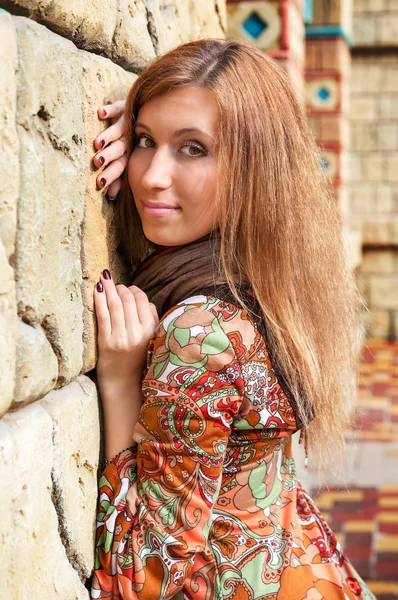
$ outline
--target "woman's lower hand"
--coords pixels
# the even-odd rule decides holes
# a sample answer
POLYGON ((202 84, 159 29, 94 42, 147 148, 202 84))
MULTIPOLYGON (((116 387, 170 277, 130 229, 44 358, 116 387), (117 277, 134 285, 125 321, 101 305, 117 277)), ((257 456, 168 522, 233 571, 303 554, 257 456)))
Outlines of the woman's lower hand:
POLYGON ((93 159, 93 163, 96 168, 103 168, 102 172, 97 176, 96 181, 98 190, 108 186, 107 195, 109 199, 114 199, 120 190, 121 184, 121 177, 126 167, 128 161, 127 156, 127 149, 124 134, 124 118, 125 100, 120 100, 111 104, 103 106, 98 109, 98 115, 101 120, 110 119, 111 125, 95 138, 94 143, 94 147, 98 150, 93 159))
POLYGON ((108 270, 104 270, 101 274, 99 281, 94 288, 94 302, 98 326, 98 349, 97 376, 100 389, 109 389, 126 381, 135 380, 141 376, 146 363, 148 344, 159 322, 158 316, 155 305, 149 302, 147 295, 135 285, 127 287, 121 284, 115 285, 108 270))

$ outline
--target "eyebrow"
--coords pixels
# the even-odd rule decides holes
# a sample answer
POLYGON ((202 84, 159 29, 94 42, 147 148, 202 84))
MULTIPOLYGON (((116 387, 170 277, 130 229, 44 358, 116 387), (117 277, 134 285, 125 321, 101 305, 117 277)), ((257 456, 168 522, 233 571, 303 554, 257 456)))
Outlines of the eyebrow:
MULTIPOLYGON (((197 132, 195 133, 200 133, 213 140, 214 142, 213 138, 202 130, 198 128, 194 127, 187 127, 176 130, 174 133, 174 136, 178 137, 186 133, 197 132)), ((135 125, 135 127, 140 127, 147 130, 147 131, 151 133, 151 129, 146 125, 144 123, 138 122, 135 125)))

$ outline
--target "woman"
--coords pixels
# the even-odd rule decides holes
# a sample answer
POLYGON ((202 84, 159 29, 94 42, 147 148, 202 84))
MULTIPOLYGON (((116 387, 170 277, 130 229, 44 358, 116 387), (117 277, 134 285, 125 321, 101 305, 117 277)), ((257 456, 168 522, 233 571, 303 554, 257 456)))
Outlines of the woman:
MULTIPOLYGON (((116 140, 122 131, 116 123, 99 137, 96 163, 107 168, 98 178, 99 185, 116 189, 126 162, 117 214, 124 250, 132 265, 142 261, 132 277, 133 286, 115 285, 107 269, 93 292, 98 324, 98 380, 104 412, 106 464, 100 480, 95 566, 91 598, 153 599, 334 599, 373 598, 296 476, 290 437, 299 429, 306 432, 313 458, 325 469, 342 459, 344 436, 355 395, 355 370, 359 354, 357 329, 360 298, 345 262, 336 204, 329 193, 311 131, 289 81, 272 60, 250 44, 219 40, 202 40, 180 46, 151 63, 140 75, 129 92, 124 115, 123 136, 105 149, 107 141, 116 140)), ((118 107, 104 107, 110 117, 118 107)))

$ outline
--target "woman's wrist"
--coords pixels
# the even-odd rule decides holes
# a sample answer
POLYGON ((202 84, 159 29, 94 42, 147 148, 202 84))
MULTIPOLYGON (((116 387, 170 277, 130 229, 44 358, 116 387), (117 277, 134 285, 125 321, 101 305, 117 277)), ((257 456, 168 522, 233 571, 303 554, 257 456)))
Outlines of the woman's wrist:
POLYGON ((113 372, 112 374, 103 375, 97 371, 97 380, 102 404, 105 405, 111 403, 118 402, 118 398, 123 397, 131 391, 136 392, 138 388, 141 389, 142 372, 135 371, 131 372, 126 375, 117 374, 113 372))
POLYGON ((139 419, 142 403, 141 376, 136 376, 125 380, 107 381, 102 389, 100 387, 101 400, 103 408, 104 429, 105 441, 105 457, 107 461, 125 449, 133 445, 133 434, 135 426, 139 419))

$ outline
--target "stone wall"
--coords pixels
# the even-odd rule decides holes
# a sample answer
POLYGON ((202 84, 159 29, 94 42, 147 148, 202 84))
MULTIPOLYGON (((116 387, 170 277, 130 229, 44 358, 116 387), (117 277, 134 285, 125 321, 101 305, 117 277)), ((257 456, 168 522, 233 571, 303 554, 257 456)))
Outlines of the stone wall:
POLYGON ((117 282, 126 281, 126 269, 115 251, 119 240, 113 224, 113 207, 95 185, 96 172, 92 169, 93 139, 104 126, 97 118, 98 106, 124 97, 139 71, 155 56, 185 41, 205 37, 225 37, 226 9, 223 0, 204 0, 200 2, 144 0, 0 0, 0 22, 1 88, 0 125, 0 326, 0 449, 2 509, 0 519, 0 575, 2 598, 17 600, 87 599, 94 554, 95 509, 97 498, 97 473, 101 454, 100 407, 95 383, 96 339, 92 292, 101 270, 109 266, 117 282))
POLYGON ((352 50, 352 69, 350 87, 351 98, 350 123, 350 179, 349 188, 353 226, 361 231, 363 244, 363 259, 360 275, 361 289, 370 311, 367 315, 368 336, 375 338, 398 339, 398 111, 398 3, 393 0, 355 0, 353 25, 354 43, 352 50))

